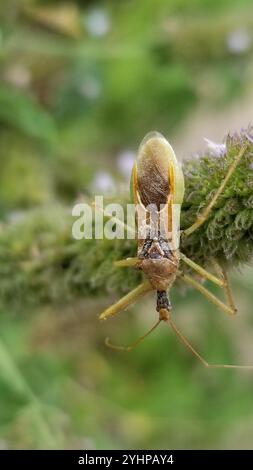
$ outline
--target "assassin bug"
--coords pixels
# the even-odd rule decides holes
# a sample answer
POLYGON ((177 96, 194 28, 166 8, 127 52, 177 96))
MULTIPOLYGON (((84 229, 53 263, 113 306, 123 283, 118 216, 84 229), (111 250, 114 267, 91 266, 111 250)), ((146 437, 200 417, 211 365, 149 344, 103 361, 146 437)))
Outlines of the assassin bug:
MULTIPOLYGON (((205 367, 226 368, 253 368, 253 366, 244 366, 228 364, 209 364, 193 347, 177 327, 171 315, 172 308, 168 293, 176 278, 180 277, 184 282, 195 288, 217 306, 229 315, 233 315, 237 312, 233 299, 226 272, 214 259, 213 262, 216 276, 188 258, 179 249, 180 227, 180 208, 184 195, 184 176, 180 165, 171 146, 164 136, 157 132, 151 132, 145 137, 140 146, 137 158, 133 168, 131 186, 135 206, 141 207, 145 214, 145 226, 150 228, 143 237, 142 227, 138 219, 138 249, 136 258, 130 258, 115 262, 117 267, 134 267, 142 270, 146 278, 144 282, 102 313, 99 318, 105 320, 126 309, 147 293, 151 291, 156 291, 158 320, 146 334, 141 337, 131 345, 126 347, 112 345, 107 338, 106 344, 110 347, 129 351, 135 347, 163 321, 169 325, 182 342, 205 367), (223 302, 193 277, 180 269, 180 261, 187 265, 203 279, 208 280, 225 289, 227 297, 227 304, 223 302), (154 213, 159 223, 159 229, 153 237, 150 222, 154 213), (161 234, 161 226, 164 220, 167 225, 167 235, 161 234)), ((195 223, 184 231, 181 235, 186 237, 199 228, 207 219, 212 209, 244 154, 245 146, 234 159, 224 179, 206 208, 198 216, 195 223)))

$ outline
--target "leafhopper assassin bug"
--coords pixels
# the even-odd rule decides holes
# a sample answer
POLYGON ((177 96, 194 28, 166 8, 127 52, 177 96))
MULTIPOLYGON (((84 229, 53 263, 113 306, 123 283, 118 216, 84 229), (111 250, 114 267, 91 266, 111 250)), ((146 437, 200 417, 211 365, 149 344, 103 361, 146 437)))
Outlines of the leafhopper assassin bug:
MULTIPOLYGON (((205 367, 222 368, 253 368, 253 366, 244 366, 229 364, 209 364, 193 347, 183 334, 179 331, 172 317, 172 309, 169 297, 169 291, 176 278, 180 277, 185 283, 196 289, 227 314, 234 315, 236 311, 226 271, 213 259, 214 274, 206 270, 184 255, 179 249, 180 231, 180 207, 183 201, 184 193, 184 178, 180 163, 177 159, 171 146, 164 136, 157 132, 151 132, 145 137, 140 146, 137 158, 132 172, 131 189, 135 206, 140 208, 145 215, 144 220, 137 217, 138 247, 136 258, 130 258, 115 262, 117 267, 132 267, 142 270, 146 279, 140 285, 102 313, 99 318, 105 320, 126 309, 150 291, 155 291, 157 299, 156 309, 159 316, 157 321, 147 333, 128 347, 124 347, 112 345, 107 338, 107 345, 117 349, 130 350, 137 345, 162 322, 167 323, 182 342, 205 367), (204 280, 208 280, 225 289, 228 303, 223 302, 211 292, 193 276, 184 272, 182 265, 187 265, 204 280), (154 236, 151 221, 154 217, 158 228, 154 236), (160 230, 166 223, 166 231, 160 230)), ((231 176, 244 155, 245 148, 242 148, 231 164, 225 177, 208 205, 193 224, 180 235, 186 237, 195 231, 204 223, 231 176)))

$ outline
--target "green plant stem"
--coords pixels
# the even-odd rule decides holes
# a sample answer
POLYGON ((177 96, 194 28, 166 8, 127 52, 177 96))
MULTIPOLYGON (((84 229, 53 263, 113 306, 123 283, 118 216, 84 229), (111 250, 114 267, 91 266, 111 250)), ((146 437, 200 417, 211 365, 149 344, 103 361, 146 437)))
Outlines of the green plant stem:
MULTIPOLYGON (((119 295, 134 287, 140 282, 141 276, 140 272, 130 268, 122 269, 115 267, 114 262, 125 257, 136 256, 136 242, 132 240, 72 240, 71 227, 74 220, 70 215, 70 209, 55 205, 27 212, 19 222, 3 224, 0 235, 0 302, 3 306, 15 304, 18 309, 50 303, 55 303, 64 305, 77 299, 95 296, 106 296, 113 293, 119 295)), ((183 166, 186 185, 185 199, 182 207, 181 228, 185 229, 193 223, 198 213, 206 207, 227 173, 228 168, 243 147, 247 148, 242 160, 229 180, 223 192, 219 197, 207 221, 188 237, 182 239, 181 250, 186 256, 204 267, 209 265, 213 256, 222 265, 228 268, 235 268, 250 262, 252 258, 253 243, 253 132, 251 128, 226 138, 226 151, 217 156, 210 151, 186 161, 183 166)))

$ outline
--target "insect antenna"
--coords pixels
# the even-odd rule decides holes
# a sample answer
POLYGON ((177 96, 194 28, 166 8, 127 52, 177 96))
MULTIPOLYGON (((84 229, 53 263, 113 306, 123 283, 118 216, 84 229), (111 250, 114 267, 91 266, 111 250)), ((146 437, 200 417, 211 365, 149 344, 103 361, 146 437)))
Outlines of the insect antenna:
POLYGON ((253 369, 253 365, 244 365, 222 364, 210 364, 198 353, 187 339, 180 331, 172 319, 170 315, 167 318, 163 320, 166 323, 170 326, 180 340, 191 352, 202 364, 203 365, 208 368, 221 368, 240 369, 253 369))
POLYGON ((130 351, 136 347, 148 336, 156 329, 161 322, 163 320, 159 319, 147 332, 136 340, 131 344, 129 346, 125 346, 115 345, 111 343, 109 338, 106 338, 105 341, 106 346, 112 349, 127 351, 130 351))
POLYGON ((209 367, 209 365, 200 355, 193 347, 191 344, 183 334, 179 330, 174 322, 171 317, 170 317, 163 321, 169 325, 180 340, 191 352, 205 367, 209 367))

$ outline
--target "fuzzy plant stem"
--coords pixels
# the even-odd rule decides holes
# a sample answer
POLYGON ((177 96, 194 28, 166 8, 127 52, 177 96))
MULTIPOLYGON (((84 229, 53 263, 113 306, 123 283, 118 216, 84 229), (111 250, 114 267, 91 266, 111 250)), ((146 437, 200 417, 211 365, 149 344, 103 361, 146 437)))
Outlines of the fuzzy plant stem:
MULTIPOLYGON (((141 273, 131 268, 121 269, 114 267, 115 260, 136 255, 136 242, 132 240, 73 240, 71 230, 73 220, 70 209, 55 205, 25 213, 22 219, 16 222, 2 224, 0 235, 0 304, 5 307, 11 305, 20 308, 31 306, 38 306, 49 303, 65 305, 79 299, 125 293, 140 282, 141 273)), ((242 159, 217 201, 206 222, 188 237, 182 239, 181 250, 189 258, 203 266, 208 266, 212 258, 216 258, 225 267, 232 268, 251 262, 253 247, 253 129, 249 128, 237 134, 227 136, 223 146, 210 146, 209 151, 185 161, 183 169, 185 177, 186 189, 181 218, 181 228, 186 229, 196 220, 196 216, 207 206, 223 180, 229 167, 244 146, 245 151, 242 159)))

